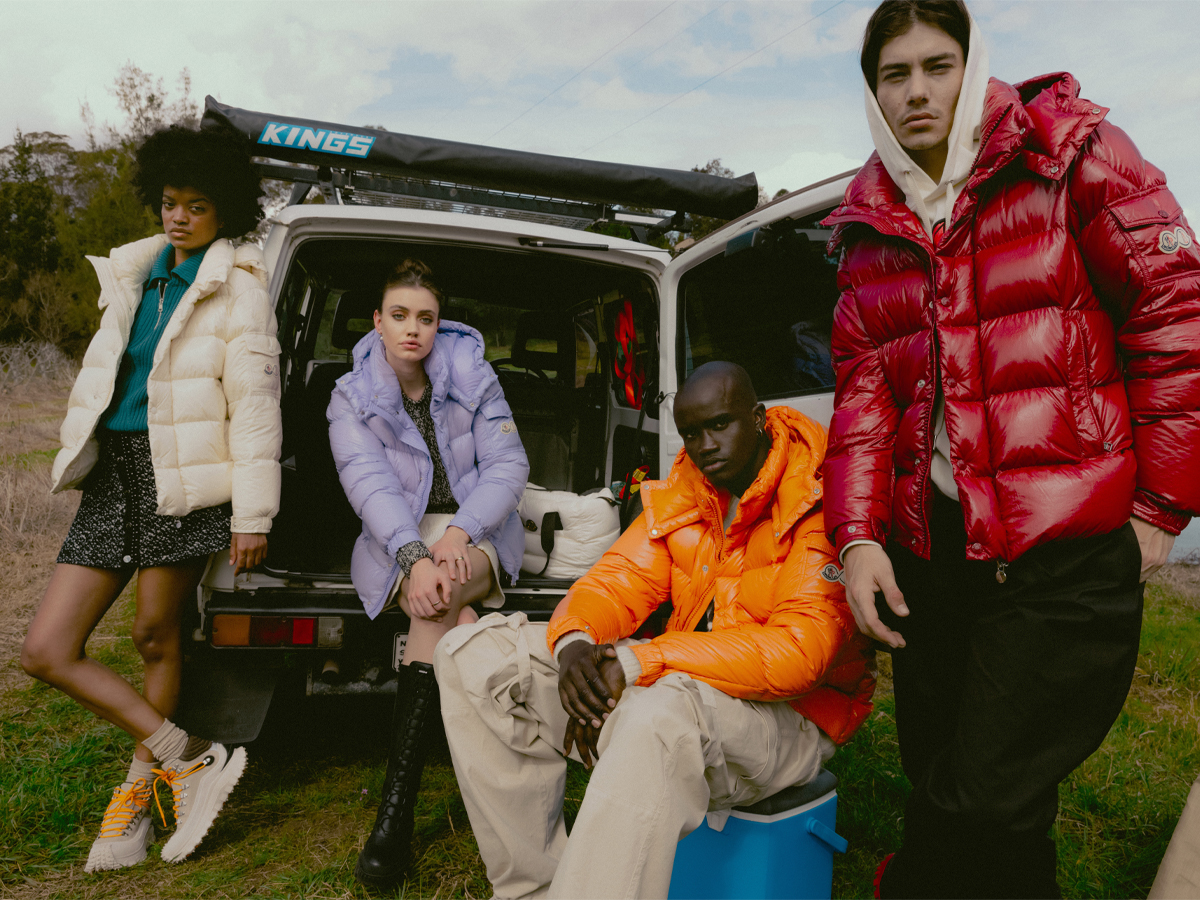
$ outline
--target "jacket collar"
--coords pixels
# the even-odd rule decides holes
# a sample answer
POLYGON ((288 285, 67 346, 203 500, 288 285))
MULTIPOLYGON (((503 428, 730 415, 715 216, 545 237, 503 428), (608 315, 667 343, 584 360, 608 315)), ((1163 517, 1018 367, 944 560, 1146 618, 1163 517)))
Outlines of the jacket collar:
MULTIPOLYGON (((88 257, 96 268, 103 287, 109 280, 119 287, 123 303, 131 310, 140 302, 143 286, 169 242, 165 234, 160 234, 115 248, 108 258, 88 257)), ((209 296, 228 280, 233 268, 240 268, 252 275, 265 287, 268 281, 265 263, 260 248, 246 243, 235 248, 231 242, 222 238, 210 244, 195 271, 192 287, 185 296, 199 300, 209 296)), ((101 310, 117 297, 102 294, 100 301, 101 310)))
MULTIPOLYGON (((758 476, 742 496, 730 532, 738 532, 769 514, 776 537, 784 535, 821 497, 820 466, 824 458, 825 431, 811 420, 789 407, 772 407, 766 413, 766 428, 772 439, 772 448, 758 476)), ((681 449, 666 480, 644 482, 641 489, 648 529, 663 536, 685 525, 705 519, 710 527, 723 531, 717 491, 681 449)))
POLYGON ((190 256, 178 265, 171 266, 174 248, 167 244, 155 259, 147 278, 148 282, 163 281, 168 281, 175 276, 189 287, 194 283, 198 271, 209 248, 205 247, 190 256))
MULTIPOLYGON (((1053 182, 1062 179, 1089 136, 1106 115, 1108 109, 1078 98, 1079 84, 1069 73, 1054 73, 1013 85, 991 78, 985 99, 979 152, 959 204, 974 204, 979 186, 1017 159, 1030 171, 1053 182)), ((836 226, 828 247, 831 254, 838 252, 846 227, 853 222, 864 222, 879 230, 925 244, 930 243, 914 213, 905 205, 903 192, 888 173, 877 153, 873 153, 848 187, 843 203, 822 223, 836 226)), ((956 212, 956 219, 966 210, 960 207, 956 212)))

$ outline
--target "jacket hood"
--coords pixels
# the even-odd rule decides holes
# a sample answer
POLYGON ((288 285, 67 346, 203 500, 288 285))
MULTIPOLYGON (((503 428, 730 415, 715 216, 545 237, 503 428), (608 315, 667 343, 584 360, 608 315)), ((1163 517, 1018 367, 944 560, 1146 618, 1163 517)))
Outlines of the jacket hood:
MULTIPOLYGON (((441 403, 448 396, 467 405, 478 400, 490 383, 499 380, 484 358, 485 343, 481 334, 475 329, 463 323, 442 319, 439 324, 433 347, 423 363, 433 391, 431 404, 441 403)), ((338 385, 359 412, 364 412, 369 401, 376 398, 389 409, 402 410, 399 382, 386 357, 379 333, 372 330, 357 342, 352 352, 353 364, 352 371, 338 380, 338 385)))
POLYGON ((956 104, 952 129, 948 137, 948 154, 940 181, 936 183, 906 152, 893 134, 867 81, 863 78, 867 120, 878 156, 891 179, 903 191, 905 204, 914 211, 927 233, 932 234, 932 223, 948 217, 955 199, 971 171, 980 143, 989 71, 988 51, 982 34, 971 16, 969 43, 963 81, 956 104))
MULTIPOLYGON (((731 530, 756 521, 768 505, 776 534, 781 536, 821 499, 821 478, 819 472, 825 450, 825 432, 817 423, 791 408, 779 406, 767 409, 766 428, 772 439, 772 446, 767 459, 755 480, 742 496, 731 530)), ((699 520, 702 510, 715 509, 716 487, 706 479, 684 451, 680 449, 667 480, 644 482, 641 489, 648 527, 664 534, 699 520)))
POLYGON ((233 249, 233 266, 243 270, 254 276, 264 288, 268 286, 269 276, 262 250, 259 246, 252 244, 238 244, 233 249))
MULTIPOLYGON (((1077 154, 1109 110, 1079 96, 1079 84, 1069 72, 1052 73, 1014 85, 990 78, 984 101, 980 144, 974 166, 962 187, 962 194, 967 194, 1015 160, 1048 180, 1062 180, 1077 154)), ((847 226, 854 222, 865 222, 883 231, 916 240, 928 240, 929 233, 918 228, 916 213, 909 208, 905 195, 876 151, 848 186, 843 202, 822 224, 836 226, 828 246, 828 253, 837 253, 847 226)))

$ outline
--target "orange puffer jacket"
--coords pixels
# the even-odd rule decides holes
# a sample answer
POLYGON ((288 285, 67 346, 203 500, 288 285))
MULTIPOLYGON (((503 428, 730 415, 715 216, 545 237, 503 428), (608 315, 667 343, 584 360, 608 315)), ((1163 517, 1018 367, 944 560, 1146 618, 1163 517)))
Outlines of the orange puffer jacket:
POLYGON ((738 698, 765 701, 785 700, 839 744, 848 739, 870 712, 874 680, 868 668, 867 641, 859 634, 846 602, 833 550, 824 533, 819 470, 827 441, 822 427, 790 408, 778 407, 767 410, 767 428, 773 443, 768 459, 741 501, 727 536, 721 527, 729 498, 711 485, 681 450, 667 480, 642 483, 644 512, 559 604, 547 632, 550 646, 570 631, 584 631, 601 644, 632 635, 662 602, 672 601, 673 611, 663 635, 633 648, 643 669, 638 685, 650 685, 671 672, 683 672, 738 698), (692 630, 715 599, 712 633, 692 630))

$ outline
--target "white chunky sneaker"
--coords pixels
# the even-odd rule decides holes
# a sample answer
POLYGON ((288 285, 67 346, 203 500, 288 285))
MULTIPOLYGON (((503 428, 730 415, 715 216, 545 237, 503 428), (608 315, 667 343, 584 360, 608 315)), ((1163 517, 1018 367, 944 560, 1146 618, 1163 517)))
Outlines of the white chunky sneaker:
POLYGON ((243 774, 246 764, 246 752, 241 746, 232 750, 214 741, 210 747, 191 760, 172 760, 154 771, 158 776, 155 783, 164 782, 171 787, 176 821, 176 831, 162 849, 162 860, 169 862, 178 862, 190 855, 203 839, 230 792, 243 774))
POLYGON ((152 788, 145 778, 140 778, 131 783, 124 783, 115 789, 101 824, 100 834, 91 847, 84 871, 89 872, 117 869, 135 865, 146 858, 148 846, 155 834, 149 813, 152 788))

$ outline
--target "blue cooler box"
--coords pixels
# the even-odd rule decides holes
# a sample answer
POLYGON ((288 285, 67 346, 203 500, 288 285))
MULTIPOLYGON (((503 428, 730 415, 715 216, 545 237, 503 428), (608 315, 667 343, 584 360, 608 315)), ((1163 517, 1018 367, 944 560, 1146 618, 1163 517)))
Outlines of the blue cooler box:
POLYGON ((824 769, 813 782, 788 788, 751 806, 732 809, 723 830, 717 833, 705 823, 678 843, 669 894, 670 900, 705 900, 709 898, 831 898, 833 852, 845 852, 848 843, 836 833, 837 777, 824 769))

